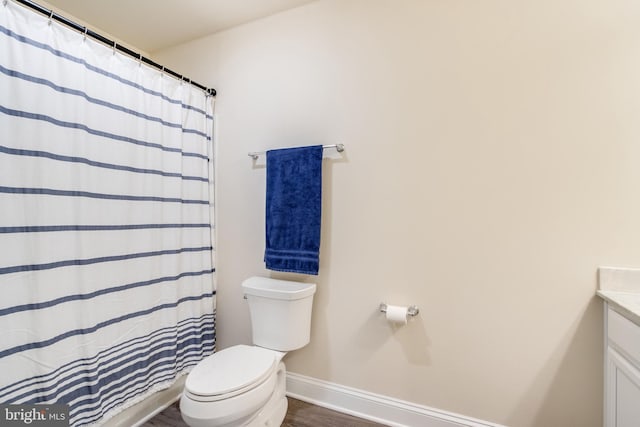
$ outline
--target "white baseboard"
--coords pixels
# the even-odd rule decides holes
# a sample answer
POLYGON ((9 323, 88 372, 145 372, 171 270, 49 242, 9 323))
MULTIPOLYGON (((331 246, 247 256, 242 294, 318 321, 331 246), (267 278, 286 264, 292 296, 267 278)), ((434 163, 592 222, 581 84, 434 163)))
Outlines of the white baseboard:
POLYGON ((352 388, 293 373, 287 371, 287 395, 293 398, 389 426, 398 427, 505 427, 496 424, 412 403, 405 401, 352 388))

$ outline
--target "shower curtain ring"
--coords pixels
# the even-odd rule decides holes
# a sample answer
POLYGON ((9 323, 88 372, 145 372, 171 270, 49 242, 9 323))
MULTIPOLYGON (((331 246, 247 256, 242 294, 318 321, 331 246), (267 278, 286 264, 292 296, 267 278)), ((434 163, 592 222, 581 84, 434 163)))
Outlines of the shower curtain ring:
POLYGON ((48 20, 48 25, 51 25, 52 23, 54 12, 53 10, 50 10, 49 21, 48 20))
POLYGON ((88 29, 88 27, 84 27, 83 40, 84 41, 86 41, 87 37, 88 29))

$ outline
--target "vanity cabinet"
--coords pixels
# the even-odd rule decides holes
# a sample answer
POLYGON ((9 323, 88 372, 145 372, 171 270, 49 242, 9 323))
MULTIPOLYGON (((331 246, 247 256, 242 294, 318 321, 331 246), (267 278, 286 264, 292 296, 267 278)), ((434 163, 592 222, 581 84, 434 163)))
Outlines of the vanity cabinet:
POLYGON ((640 326, 618 313, 605 303, 605 411, 604 415, 605 427, 640 427, 640 326))

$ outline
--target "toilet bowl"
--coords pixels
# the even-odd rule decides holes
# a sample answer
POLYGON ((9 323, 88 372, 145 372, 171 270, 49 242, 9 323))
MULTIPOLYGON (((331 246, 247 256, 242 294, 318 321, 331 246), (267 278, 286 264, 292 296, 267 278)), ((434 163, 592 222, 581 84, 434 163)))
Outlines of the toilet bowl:
MULTIPOLYGON (((278 408, 285 406, 279 411, 286 412, 287 403, 285 393, 285 366, 281 361, 284 353, 253 346, 239 345, 225 349, 206 358, 195 367, 187 378, 180 404, 182 415, 188 425, 198 427, 250 425, 253 418, 258 418, 259 413, 278 412, 278 408)), ((266 424, 270 417, 263 416, 265 425, 277 426, 279 422, 266 424)))
POLYGON ((286 368, 282 360, 287 351, 302 347, 309 342, 311 306, 316 285, 255 277, 243 281, 243 289, 249 304, 253 329, 253 342, 260 345, 237 345, 217 352, 198 363, 188 375, 180 401, 180 408, 183 419, 190 427, 231 427, 242 426, 255 427, 280 426, 287 411, 286 388, 286 368))

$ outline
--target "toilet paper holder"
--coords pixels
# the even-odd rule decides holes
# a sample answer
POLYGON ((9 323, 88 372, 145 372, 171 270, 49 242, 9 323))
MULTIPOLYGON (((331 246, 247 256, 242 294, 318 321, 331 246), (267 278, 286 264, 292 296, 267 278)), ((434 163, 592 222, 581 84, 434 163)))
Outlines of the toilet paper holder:
MULTIPOLYGON (((417 315, 419 314, 419 310, 418 306, 414 305, 412 305, 407 308, 407 314, 412 317, 417 315)), ((387 304, 385 303, 380 303, 379 307, 379 311, 385 313, 387 312, 387 304)))

